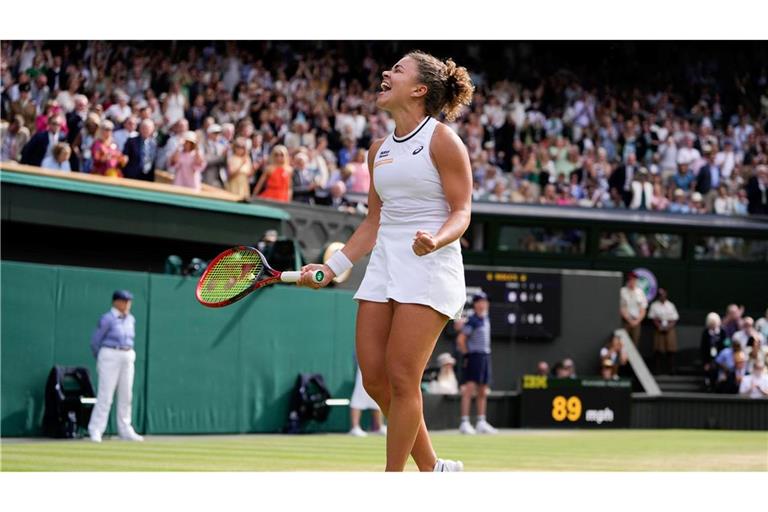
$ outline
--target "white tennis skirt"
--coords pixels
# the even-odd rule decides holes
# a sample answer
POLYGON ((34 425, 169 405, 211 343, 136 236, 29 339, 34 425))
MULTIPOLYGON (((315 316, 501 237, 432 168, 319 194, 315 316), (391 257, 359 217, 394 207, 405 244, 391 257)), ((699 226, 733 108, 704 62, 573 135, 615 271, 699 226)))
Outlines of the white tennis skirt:
POLYGON ((412 249, 413 240, 417 230, 421 229, 436 233, 439 228, 430 231, 428 227, 414 227, 410 225, 382 225, 379 229, 376 244, 374 248, 363 280, 354 298, 358 300, 365 300, 377 302, 388 302, 390 298, 401 303, 412 303, 425 305, 452 319, 460 318, 466 299, 463 261, 459 242, 455 241, 430 254, 423 256, 417 256, 412 249))
POLYGON ((350 400, 350 407, 359 410, 380 410, 378 405, 368 394, 365 390, 363 384, 361 371, 359 366, 356 371, 356 378, 352 396, 350 400))

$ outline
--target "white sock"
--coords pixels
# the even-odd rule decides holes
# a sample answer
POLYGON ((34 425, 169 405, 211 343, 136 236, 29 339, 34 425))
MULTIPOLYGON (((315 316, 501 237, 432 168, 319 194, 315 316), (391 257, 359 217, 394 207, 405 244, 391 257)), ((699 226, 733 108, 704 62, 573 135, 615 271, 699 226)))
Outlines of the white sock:
POLYGON ((468 423, 469 421, 469 416, 461 416, 461 422, 464 423, 468 423))
POLYGON ((478 423, 487 421, 485 415, 479 415, 477 418, 478 423))

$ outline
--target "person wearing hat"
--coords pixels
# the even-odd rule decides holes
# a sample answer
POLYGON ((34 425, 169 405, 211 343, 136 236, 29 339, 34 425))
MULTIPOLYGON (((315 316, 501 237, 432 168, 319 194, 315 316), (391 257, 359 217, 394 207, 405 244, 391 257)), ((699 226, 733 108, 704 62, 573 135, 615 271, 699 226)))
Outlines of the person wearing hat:
POLYGON ((637 281, 638 275, 634 272, 630 271, 627 275, 626 285, 620 289, 620 313, 623 327, 627 332, 635 345, 638 346, 641 332, 641 323, 646 314, 648 304, 645 292, 637 286, 637 281))
POLYGON ((632 197, 629 208, 633 210, 641 210, 650 211, 652 208, 653 190, 653 186, 649 179, 650 175, 648 169, 645 167, 641 167, 636 175, 636 179, 632 181, 631 185, 632 197))
POLYGON ((10 105, 10 115, 13 116, 20 115, 24 120, 24 125, 31 133, 35 133, 35 122, 37 115, 37 107, 31 96, 31 84, 27 82, 19 84, 18 88, 19 92, 19 97, 16 101, 12 101, 10 105))
POLYGON ((672 213, 678 213, 687 214, 691 211, 686 199, 686 192, 682 189, 678 188, 674 190, 673 198, 673 202, 668 206, 668 211, 672 213))
POLYGON ((610 358, 605 358, 601 360, 601 378, 604 380, 616 380, 619 378, 615 371, 615 366, 610 358))
POLYGON ((48 129, 37 133, 30 138, 26 145, 22 148, 21 159, 21 163, 26 165, 39 166, 45 158, 52 155, 53 148, 57 143, 67 141, 61 129, 63 122, 62 117, 58 114, 52 114, 48 119, 48 129))
POLYGON ((427 391, 432 394, 457 394, 459 390, 458 384, 454 370, 456 361, 449 353, 445 352, 438 355, 437 359, 437 363, 440 369, 437 378, 428 383, 427 391))
POLYGON ((169 160, 169 167, 174 173, 174 185, 190 188, 196 191, 200 191, 202 187, 202 174, 207 165, 207 161, 198 146, 198 141, 195 132, 191 131, 187 131, 182 138, 182 144, 178 147, 169 160))
POLYGON ((92 335, 90 344, 93 355, 97 360, 98 382, 97 402, 93 409, 88 427, 90 438, 93 442, 101 442, 107 423, 115 391, 117 391, 117 424, 118 434, 121 439, 133 441, 143 441, 143 437, 136 433, 132 425, 132 391, 134 376, 134 364, 136 356, 134 349, 135 327, 135 318, 130 312, 133 296, 129 290, 116 290, 112 297, 112 309, 101 316, 98 327, 92 335))
POLYGON ((463 360, 461 376, 462 388, 460 434, 494 434, 498 431, 486 421, 487 396, 491 377, 491 335, 489 315, 489 302, 486 294, 481 291, 473 295, 472 302, 473 312, 463 326, 457 338, 458 350, 463 354, 463 360), (476 427, 472 426, 469 420, 472 397, 476 395, 477 419, 476 427))
POLYGON ((30 138, 30 132, 26 127, 22 115, 16 115, 11 118, 10 122, 0 121, 0 161, 16 161, 20 160, 22 148, 26 145, 30 138))
POLYGON ((92 146, 92 153, 93 159, 92 174, 96 174, 111 177, 123 177, 121 169, 127 164, 128 160, 126 156, 121 153, 113 137, 114 124, 108 120, 102 120, 98 135, 92 146))
POLYGON ((222 135, 222 127, 214 122, 212 117, 203 122, 208 124, 205 130, 205 134, 201 139, 201 149, 206 159, 206 167, 204 170, 202 178, 204 183, 212 186, 223 187, 223 171, 226 165, 227 157, 229 146, 227 142, 222 135))
POLYGON ((157 142, 155 136, 155 123, 150 119, 145 119, 140 122, 138 135, 130 138, 125 142, 124 152, 128 160, 128 162, 122 172, 126 178, 148 181, 154 181, 155 177, 155 170, 158 151, 157 142))

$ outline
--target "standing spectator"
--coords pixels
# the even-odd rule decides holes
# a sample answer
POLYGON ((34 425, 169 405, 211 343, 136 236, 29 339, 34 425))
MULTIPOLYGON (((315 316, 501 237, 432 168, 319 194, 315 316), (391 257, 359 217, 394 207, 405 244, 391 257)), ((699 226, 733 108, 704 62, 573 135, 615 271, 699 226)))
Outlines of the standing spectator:
POLYGON ((0 150, 0 161, 18 161, 21 157, 22 148, 26 145, 30 138, 30 133, 24 124, 23 116, 18 115, 14 115, 9 123, 4 122, 0 123, 0 139, 1 143, 0 150))
POLYGON ((81 173, 91 173, 93 166, 93 154, 92 149, 98 133, 101 122, 99 114, 90 112, 81 130, 75 137, 72 143, 72 151, 78 163, 77 167, 81 173))
POLYGON ((745 309, 744 306, 739 306, 735 304, 731 304, 727 307, 725 316, 723 319, 723 328, 727 338, 732 338, 734 333, 741 329, 742 317, 745 309))
POLYGON ((182 145, 178 147, 169 160, 170 168, 174 173, 174 185, 190 188, 199 192, 202 188, 202 173, 206 166, 206 160, 202 153, 198 148, 197 135, 191 131, 187 131, 182 140, 182 145))
POLYGON ((366 151, 363 149, 358 149, 351 164, 352 168, 352 186, 350 192, 357 193, 367 194, 370 186, 370 177, 371 175, 366 162, 366 151))
POLYGON ((127 140, 125 144, 124 152, 128 162, 122 172, 126 178, 148 181, 154 181, 155 177, 155 167, 158 151, 155 135, 155 127, 154 122, 150 119, 145 119, 140 122, 138 135, 127 140))
POLYGON ((91 441, 98 443, 102 441, 114 395, 117 389, 117 428, 121 439, 133 441, 143 441, 143 437, 136 433, 132 425, 132 391, 134 376, 134 365, 136 357, 134 349, 135 327, 135 318, 130 312, 133 296, 128 290, 118 290, 113 293, 111 310, 101 317, 98 328, 91 337, 91 349, 97 360, 98 380, 97 402, 94 407, 88 427, 91 441))
POLYGON ((113 137, 114 141, 121 152, 124 152, 125 145, 127 140, 138 135, 136 130, 138 121, 136 117, 130 115, 124 122, 122 127, 114 132, 113 137))
POLYGON ((66 141, 64 135, 61 131, 62 119, 57 113, 49 117, 48 122, 48 130, 43 132, 36 133, 22 149, 22 154, 21 163, 34 166, 40 166, 43 160, 47 157, 52 155, 53 148, 57 143, 66 141))
POLYGON ((658 291, 658 299, 651 304, 649 311, 648 318, 652 319, 655 327, 654 336, 654 352, 656 363, 656 373, 659 374, 662 370, 662 358, 666 358, 666 370, 668 374, 676 374, 675 362, 675 358, 677 350, 676 324, 679 319, 679 315, 675 306, 668 298, 666 289, 660 288, 658 291))
POLYGON ((620 291, 620 312, 623 326, 632 340, 635 346, 639 346, 641 330, 641 323, 646 314, 647 306, 647 299, 644 291, 637 287, 637 274, 634 272, 628 272, 626 286, 622 287, 620 291))
POLYGON ((28 83, 19 84, 19 98, 16 100, 11 102, 10 109, 10 115, 15 116, 19 115, 23 118, 25 127, 32 133, 36 132, 35 127, 35 123, 37 115, 37 108, 31 97, 31 85, 28 83))
POLYGON ((92 173, 104 176, 117 177, 122 177, 122 173, 121 168, 127 164, 128 160, 119 150, 113 139, 113 131, 114 125, 110 120, 105 120, 101 124, 98 136, 92 146, 93 162, 92 173))
POLYGON ((46 169, 67 172, 71 171, 69 159, 71 155, 70 145, 65 142, 59 142, 54 146, 52 155, 45 158, 40 166, 46 169))
POLYGON ((672 184, 678 189, 685 191, 690 191, 695 180, 695 175, 689 168, 688 164, 683 162, 678 165, 678 172, 672 178, 672 184))
POLYGON ((227 159, 228 149, 228 144, 221 135, 222 129, 220 125, 213 123, 207 127, 203 141, 202 150, 207 162, 206 167, 203 173, 203 182, 212 186, 222 187, 222 181, 221 174, 227 159))
POLYGON ((617 380, 619 377, 611 360, 606 358, 601 360, 601 366, 600 375, 603 380, 617 380))
POLYGON ((549 376, 550 372, 550 368, 548 363, 547 362, 542 360, 537 363, 536 375, 541 376, 549 376))
POLYGON ((159 152, 157 163, 157 168, 171 170, 171 165, 169 161, 171 155, 175 154, 178 148, 183 146, 183 141, 189 129, 187 119, 179 119, 176 123, 172 124, 172 134, 168 139, 165 144, 159 152))
POLYGON ((294 163, 292 180, 293 194, 292 200, 311 204, 315 204, 315 190, 317 186, 314 174, 309 168, 309 158, 305 152, 301 151, 294 156, 294 163))
POLYGON ((764 398, 768 397, 768 375, 765 370, 765 361, 758 359, 755 363, 752 372, 742 378, 739 388, 739 394, 746 397, 753 398, 764 398))
POLYGON ((746 186, 747 196, 749 202, 748 211, 751 214, 768 215, 768 165, 763 164, 758 166, 755 174, 748 181, 746 186))
POLYGON ((608 180, 610 189, 618 190, 621 195, 625 206, 629 206, 632 199, 632 194, 631 185, 634 178, 635 174, 639 170, 636 161, 635 153, 629 152, 626 159, 626 164, 618 167, 613 171, 608 180))
POLYGON ((754 318, 747 316, 743 318, 740 330, 735 332, 732 336, 732 341, 740 343, 745 349, 749 346, 756 340, 761 343, 765 341, 761 333, 754 327, 754 318))
POLYGON ((289 157, 287 148, 282 145, 277 145, 272 150, 269 163, 256 185, 253 194, 259 198, 283 202, 288 202, 292 200, 292 178, 293 170, 289 163, 289 157))
POLYGON ((448 352, 440 354, 437 358, 437 362, 440 369, 436 379, 429 382, 427 389, 428 393, 435 394, 457 394, 459 390, 458 384, 454 370, 456 361, 448 352))
POLYGON ((227 178, 226 189, 231 193, 236 195, 242 199, 247 199, 250 195, 249 179, 253 172, 253 165, 247 147, 247 139, 239 136, 235 141, 233 147, 233 153, 227 158, 227 178))
POLYGON ((720 185, 721 181, 720 171, 719 167, 715 164, 715 158, 712 147, 707 145, 703 148, 705 163, 699 170, 698 175, 695 181, 695 191, 702 195, 708 210, 710 211, 716 195, 715 192, 720 185))
POLYGON ((724 146, 722 151, 716 154, 714 162, 719 167, 721 176, 725 180, 730 180, 733 172, 739 162, 738 161, 737 156, 733 149, 733 142, 729 139, 724 140, 724 146))
POLYGON ((740 382, 746 370, 746 355, 743 350, 742 346, 738 343, 733 343, 729 346, 726 346, 717 356, 715 360, 718 370, 717 382, 715 388, 716 392, 721 393, 734 393, 738 392, 740 382))
POLYGON ((652 208, 653 192, 653 186, 649 180, 649 172, 645 167, 641 167, 637 173, 637 179, 632 181, 631 188, 632 196, 629 208, 635 210, 641 210, 650 211, 652 208))
POLYGON ((462 434, 494 434, 498 431, 487 422, 486 417, 487 396, 491 379, 491 338, 489 313, 489 302, 486 294, 482 291, 474 294, 472 305, 474 311, 463 327, 457 338, 458 349, 463 354, 462 381, 461 419, 459 430, 462 434), (472 427, 469 416, 472 398, 476 395, 477 419, 476 427, 472 427))
POLYGON ((709 391, 713 391, 717 376, 717 367, 714 361, 715 357, 725 348, 726 338, 726 333, 721 327, 721 321, 720 317, 717 313, 711 312, 707 316, 704 330, 701 335, 700 344, 700 357, 703 369, 705 373, 705 385, 709 391))

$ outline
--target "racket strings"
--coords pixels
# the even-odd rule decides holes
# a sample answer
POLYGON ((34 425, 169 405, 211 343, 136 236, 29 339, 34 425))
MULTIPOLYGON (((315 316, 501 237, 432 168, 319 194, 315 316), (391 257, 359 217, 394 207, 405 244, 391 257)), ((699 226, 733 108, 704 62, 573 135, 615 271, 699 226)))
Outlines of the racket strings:
POLYGON ((264 263, 258 253, 247 251, 237 251, 222 258, 211 267, 200 289, 200 297, 203 301, 211 303, 221 302, 232 298, 249 288, 262 272, 264 263))

